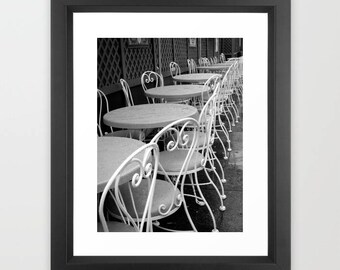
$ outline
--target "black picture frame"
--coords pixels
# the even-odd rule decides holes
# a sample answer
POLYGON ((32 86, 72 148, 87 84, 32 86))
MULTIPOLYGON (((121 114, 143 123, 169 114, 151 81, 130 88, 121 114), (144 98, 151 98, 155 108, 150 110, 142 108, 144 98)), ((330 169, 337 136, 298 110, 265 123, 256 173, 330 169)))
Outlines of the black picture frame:
POLYGON ((128 46, 131 47, 142 47, 149 46, 149 39, 147 38, 128 38, 128 46))
POLYGON ((189 47, 197 47, 197 39, 195 38, 189 38, 189 42, 188 40, 189 44, 189 47))
POLYGON ((112 269, 189 269, 272 270, 276 269, 285 270, 290 269, 290 111, 290 1, 282 0, 200 0, 170 1, 148 0, 142 2, 134 0, 51 0, 51 135, 51 270, 112 269), (268 13, 268 161, 268 256, 156 256, 73 256, 73 90, 72 29, 74 12, 234 12, 261 12, 268 13))

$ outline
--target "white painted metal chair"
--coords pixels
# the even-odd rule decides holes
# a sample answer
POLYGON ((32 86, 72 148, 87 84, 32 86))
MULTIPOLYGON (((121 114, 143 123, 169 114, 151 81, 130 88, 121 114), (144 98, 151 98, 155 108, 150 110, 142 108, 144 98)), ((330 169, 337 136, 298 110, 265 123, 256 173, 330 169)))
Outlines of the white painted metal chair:
POLYGON ((104 232, 115 231, 127 231, 125 228, 138 232, 153 232, 153 222, 177 211, 181 204, 180 191, 175 187, 171 181, 165 181, 157 179, 157 174, 159 167, 159 149, 156 143, 152 142, 143 146, 130 155, 119 167, 110 178, 102 193, 99 204, 99 217, 101 226, 104 232), (120 174, 129 166, 136 166, 136 171, 128 182, 121 182, 120 174), (106 215, 113 217, 121 222, 113 222, 107 221, 106 215))
POLYGON ((192 66, 191 59, 187 59, 188 71, 189 74, 193 73, 192 70, 192 66))
MULTIPOLYGON (((221 191, 219 195, 222 200, 226 198, 224 191, 223 185, 226 181, 224 172, 221 164, 213 150, 212 146, 216 140, 216 138, 219 140, 224 150, 225 157, 227 156, 226 149, 222 140, 218 132, 222 131, 220 127, 222 121, 220 115, 220 108, 223 104, 223 95, 221 95, 220 86, 220 79, 218 75, 213 75, 206 83, 204 87, 209 89, 208 92, 208 96, 206 90, 203 98, 202 96, 203 104, 203 108, 198 110, 202 111, 201 112, 199 117, 200 129, 198 133, 198 151, 205 152, 208 156, 208 164, 210 169, 217 177, 220 183, 221 187, 221 191), (215 162, 219 168, 220 174, 216 171, 215 162), (214 117, 210 119, 210 117, 214 111, 214 117), (203 139, 209 137, 206 141, 203 139), (211 120, 211 127, 209 125, 211 120)), ((229 135, 227 138, 228 146, 228 150, 231 151, 230 144, 229 135)), ((224 209, 222 202, 220 208, 220 210, 224 209)))
MULTIPOLYGON (((164 86, 164 80, 162 75, 156 72, 152 71, 146 71, 142 74, 141 79, 141 84, 144 91, 145 93, 148 89, 152 88, 164 86)), ((150 99, 152 103, 155 103, 155 100, 156 99, 147 97, 148 104, 149 102, 150 104, 150 99)))
POLYGON ((191 74, 192 73, 197 73, 197 67, 196 63, 194 59, 187 59, 188 68, 188 72, 191 74))
MULTIPOLYGON (((212 185, 217 192, 220 203, 220 210, 224 212, 225 208, 223 200, 225 197, 223 186, 220 181, 221 192, 208 174, 211 168, 208 164, 212 161, 210 154, 209 146, 211 142, 212 129, 215 116, 214 104, 216 96, 214 94, 204 107, 200 117, 198 121, 193 119, 190 121, 183 122, 185 119, 176 123, 177 126, 170 129, 163 129, 158 135, 159 137, 167 131, 168 137, 165 151, 160 152, 160 167, 159 174, 164 174, 166 178, 170 177, 176 186, 180 186, 180 189, 183 196, 183 201, 188 219, 192 225, 194 231, 197 231, 193 223, 189 212, 186 208, 186 198, 191 198, 195 199, 196 203, 207 208, 213 223, 213 227, 212 231, 218 231, 214 215, 201 190, 201 185, 212 185), (207 178, 206 182, 199 181, 198 176, 198 171, 204 171, 207 178), (193 193, 184 193, 184 185, 188 185, 192 187, 193 193)), ((156 135, 155 140, 159 140, 156 135)))
POLYGON ((224 96, 224 100, 223 113, 226 117, 228 121, 229 125, 229 131, 227 132, 232 132, 232 127, 235 126, 235 123, 238 123, 239 115, 239 111, 235 102, 233 98, 234 90, 234 76, 235 74, 234 69, 234 65, 231 65, 222 80, 221 88, 221 92, 224 96), (231 121, 230 122, 229 116, 231 117, 231 121))
MULTIPOLYGON (((103 132, 102 124, 102 116, 106 113, 110 111, 109 107, 109 103, 107 98, 103 91, 97 89, 97 94, 99 101, 97 129, 97 132, 98 136, 106 136, 121 137, 125 137, 139 140, 143 141, 145 139, 145 135, 143 131, 139 130, 123 130, 113 131, 112 127, 109 127, 109 132, 103 132)), ((127 96, 124 91, 124 96, 126 97, 127 96)))
POLYGON ((226 61, 226 59, 224 53, 221 53, 220 56, 220 62, 222 63, 226 61))
MULTIPOLYGON (((170 70, 170 73, 172 77, 179 75, 181 75, 181 70, 179 65, 175 62, 170 62, 169 66, 170 70)), ((177 84, 175 80, 174 82, 175 86, 177 84)))
POLYGON ((214 56, 213 61, 214 59, 214 64, 217 64, 218 63, 218 59, 217 56, 214 56))
POLYGON ((120 79, 120 83, 122 87, 123 92, 125 97, 127 107, 128 106, 134 106, 134 103, 132 95, 131 90, 128 83, 123 79, 120 79))

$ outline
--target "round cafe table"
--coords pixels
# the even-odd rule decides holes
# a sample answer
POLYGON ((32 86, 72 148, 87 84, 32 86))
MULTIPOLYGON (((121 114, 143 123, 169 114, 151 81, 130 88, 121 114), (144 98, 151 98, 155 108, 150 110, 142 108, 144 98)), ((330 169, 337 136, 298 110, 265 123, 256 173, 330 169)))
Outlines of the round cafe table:
POLYGON ((186 99, 194 97, 197 97, 202 95, 202 93, 206 92, 210 89, 204 88, 203 85, 168 85, 170 86, 165 86, 148 89, 144 94, 150 98, 155 98, 169 100, 179 100, 186 99))
POLYGON ((156 128, 163 127, 171 123, 176 120, 189 117, 195 117, 198 115, 198 111, 195 107, 188 105, 182 104, 160 103, 155 104, 147 104, 131 106, 121 108, 111 111, 107 113, 103 116, 103 121, 106 125, 118 128, 127 129, 141 129, 156 128))
POLYGON ((234 64, 236 62, 234 61, 228 61, 226 62, 214 64, 211 66, 221 66, 228 67, 234 64))
POLYGON ((192 73, 190 74, 185 74, 174 76, 173 79, 175 81, 183 83, 204 83, 210 78, 214 75, 218 75, 221 76, 221 74, 209 73, 192 73))
MULTIPOLYGON (((128 138, 116 137, 98 137, 97 140, 97 193, 102 192, 110 178, 126 158, 130 155, 136 150, 143 146, 145 144, 140 141, 128 138)), ((121 174, 120 177, 121 177, 120 184, 130 181, 134 173, 138 172, 138 166, 135 164, 129 164, 121 174)), ((140 156, 137 155, 138 158, 143 158, 143 153, 141 153, 140 156)))
POLYGON ((224 71, 228 69, 229 69, 230 66, 228 65, 214 65, 210 66, 197 66, 198 71, 199 70, 214 71, 220 71, 218 72, 224 71))

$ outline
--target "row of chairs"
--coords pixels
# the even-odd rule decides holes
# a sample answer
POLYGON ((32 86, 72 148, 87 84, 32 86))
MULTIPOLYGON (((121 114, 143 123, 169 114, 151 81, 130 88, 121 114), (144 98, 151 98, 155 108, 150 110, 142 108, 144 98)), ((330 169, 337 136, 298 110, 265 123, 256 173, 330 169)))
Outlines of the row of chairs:
POLYGON ((218 160, 212 148, 216 134, 215 122, 217 109, 223 100, 221 89, 221 83, 218 76, 213 76, 209 81, 211 95, 204 105, 198 119, 188 118, 179 120, 163 128, 152 138, 150 142, 130 155, 112 176, 106 186, 101 197, 99 205, 99 215, 100 221, 99 230, 108 231, 116 230, 123 231, 143 231, 152 232, 156 227, 169 231, 175 231, 174 229, 161 226, 160 220, 176 212, 182 206, 187 218, 189 230, 198 231, 187 206, 187 200, 194 199, 198 205, 206 206, 212 221, 212 231, 218 231, 213 211, 201 191, 201 185, 211 185, 216 192, 220 202, 220 210, 225 211, 224 201, 226 197, 223 187, 225 180, 214 170, 218 180, 216 184, 208 173, 218 166, 224 178, 222 166, 218 160), (119 174, 131 163, 138 164, 140 168, 139 173, 134 175, 130 182, 120 185, 119 174), (207 181, 203 183, 199 181, 197 175, 198 171, 204 171, 207 181), (160 140, 166 136, 164 151, 159 150, 160 140), (140 152, 144 154, 142 159, 137 159, 140 152), (186 186, 191 187, 191 192, 183 188, 186 186), (115 221, 109 218, 109 216, 114 217, 115 221))
MULTIPOLYGON (((239 105, 242 101, 242 82, 243 84, 242 68, 240 59, 231 59, 234 63, 226 73, 225 77, 226 77, 224 89, 228 89, 225 96, 225 104, 223 114, 226 118, 228 123, 228 130, 223 128, 224 133, 227 138, 228 144, 230 144, 228 132, 232 132, 232 128, 238 121, 240 116, 238 108, 234 100, 233 95, 237 95, 239 105)), ((141 84, 144 91, 146 91, 151 87, 157 87, 164 86, 164 80, 162 75, 152 71, 145 71, 141 77, 141 84)), ((124 130, 114 131, 110 127, 110 132, 106 132, 106 135, 111 136, 128 137, 141 140, 146 140, 145 131, 135 130, 124 130)), ((98 126, 98 132, 100 136, 104 136, 101 125, 101 116, 110 110, 107 98, 101 90, 98 90, 98 95, 100 99, 98 126)), ((126 102, 126 106, 134 106, 134 102, 129 85, 123 78, 120 81, 126 102)), ((169 66, 170 68, 170 73, 172 77, 181 74, 180 66, 175 62, 171 62, 169 66)), ((193 105, 198 103, 190 100, 173 100, 174 103, 190 103, 193 105)), ((148 103, 164 102, 166 101, 151 99, 146 97, 148 103)), ((227 151, 224 151, 224 157, 227 158, 227 151)), ((191 62, 195 64, 193 58, 191 62)), ((227 149, 231 149, 229 145, 227 149)), ((220 126, 222 126, 221 122, 220 126)))
MULTIPOLYGON (((110 231, 117 231, 116 222, 107 222, 107 216, 110 215, 121 221, 118 225, 118 232, 127 229, 127 231, 153 231, 154 226, 160 226, 159 220, 177 211, 183 205, 192 231, 197 231, 196 227, 187 208, 186 199, 192 197, 199 205, 206 205, 213 222, 213 231, 217 231, 216 222, 212 211, 201 191, 200 186, 209 184, 213 186, 217 193, 220 201, 220 210, 224 211, 225 207, 223 201, 226 196, 224 192, 223 185, 226 181, 222 167, 211 147, 217 138, 224 148, 223 142, 219 133, 222 132, 226 134, 228 142, 228 151, 231 151, 229 136, 221 116, 231 114, 231 109, 236 110, 231 99, 233 93, 242 81, 242 76, 236 72, 236 64, 234 69, 229 69, 221 80, 216 76, 212 76, 206 83, 204 87, 210 87, 210 95, 201 97, 201 113, 199 119, 183 119, 169 125, 158 132, 148 144, 131 155, 120 167, 111 178, 104 191, 100 201, 99 210, 100 221, 99 230, 110 231), (131 182, 119 186, 119 173, 132 162, 136 160, 136 155, 142 152, 146 154, 141 163, 141 173, 133 178, 131 182), (204 170, 208 180, 208 183, 198 183, 197 174, 198 170, 204 170), (166 143, 165 151, 159 151, 159 140, 165 137, 171 138, 166 143), (191 185, 193 194, 184 194, 184 185, 191 185), (218 180, 217 185, 213 182, 209 174, 210 170, 215 173, 218 180), (111 199, 111 203, 104 204, 107 196, 111 199), (219 167, 219 174, 210 168, 219 167), (162 179, 158 179, 156 175, 163 175, 162 179), (151 157, 152 163, 147 162, 151 157)), ((153 72, 141 78, 146 78, 146 82, 164 85, 163 76, 153 72)), ((121 82, 125 97, 132 99, 130 88, 121 82)), ((130 106, 134 106, 134 102, 130 100, 130 106)))

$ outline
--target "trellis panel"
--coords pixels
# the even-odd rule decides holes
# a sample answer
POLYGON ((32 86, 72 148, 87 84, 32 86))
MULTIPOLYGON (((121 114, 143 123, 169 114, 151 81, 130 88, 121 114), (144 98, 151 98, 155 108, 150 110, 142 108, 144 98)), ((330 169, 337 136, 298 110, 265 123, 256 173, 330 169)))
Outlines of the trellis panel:
POLYGON ((223 38, 223 43, 222 52, 227 56, 231 56, 232 54, 232 39, 230 38, 225 38, 224 40, 223 38))
POLYGON ((164 76, 168 76, 170 74, 169 65, 174 59, 173 56, 173 42, 171 38, 162 38, 161 41, 161 51, 162 73, 164 76))
POLYGON ((97 87, 100 89, 119 83, 119 81, 122 76, 122 61, 120 53, 120 44, 119 39, 115 38, 98 38, 97 41, 97 87))
MULTIPOLYGON (((154 56, 153 45, 150 38, 149 41, 149 45, 147 46, 129 47, 128 43, 128 39, 123 39, 123 47, 125 58, 126 74, 124 74, 124 78, 128 81, 136 81, 140 80, 142 73, 148 70, 154 70, 155 66, 154 65, 154 56)), ((133 86, 137 83, 132 83, 133 86)))
POLYGON ((201 38, 201 57, 207 57, 207 39, 205 38, 201 38))
POLYGON ((188 70, 187 61, 188 55, 187 50, 188 52, 187 41, 185 38, 175 38, 173 43, 174 45, 174 61, 178 63, 180 66, 182 72, 188 70))
POLYGON ((207 41, 207 57, 209 57, 209 58, 214 56, 214 39, 212 38, 208 38, 207 41))

